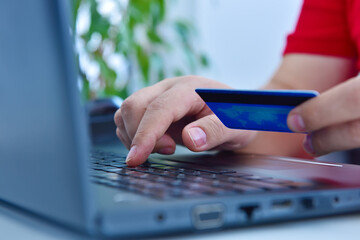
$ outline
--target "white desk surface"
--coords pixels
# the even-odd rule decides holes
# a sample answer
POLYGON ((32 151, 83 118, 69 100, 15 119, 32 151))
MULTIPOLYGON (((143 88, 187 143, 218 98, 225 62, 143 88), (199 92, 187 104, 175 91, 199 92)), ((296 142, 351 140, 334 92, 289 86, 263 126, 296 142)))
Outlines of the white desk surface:
MULTIPOLYGON (((360 240, 360 214, 355 215, 340 216, 318 219, 306 220, 300 221, 259 226, 248 228, 227 230, 225 231, 196 234, 192 234, 159 238, 155 239, 166 239, 175 240, 179 239, 186 240, 192 239, 199 240, 210 240, 214 239, 229 240, 237 239, 254 240, 290 240, 310 240, 314 239, 323 240, 360 240)), ((0 205, 0 239, 26 239, 30 240, 34 239, 39 240, 58 239, 79 239, 84 237, 68 231, 60 227, 29 216, 0 205)))

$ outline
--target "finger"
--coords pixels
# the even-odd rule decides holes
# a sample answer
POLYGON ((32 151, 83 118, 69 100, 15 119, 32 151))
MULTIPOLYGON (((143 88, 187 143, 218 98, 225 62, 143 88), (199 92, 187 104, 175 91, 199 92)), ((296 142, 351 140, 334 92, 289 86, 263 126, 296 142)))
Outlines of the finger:
POLYGON ((123 130, 122 132, 118 127, 116 130, 116 134, 117 136, 123 144, 127 149, 130 149, 131 142, 129 138, 126 135, 126 138, 123 134, 123 130))
POLYGON ((175 79, 168 79, 160 82, 152 86, 144 88, 136 92, 126 99, 123 103, 121 107, 122 111, 122 116, 124 123, 124 128, 126 131, 128 136, 133 139, 138 127, 141 120, 146 110, 150 103, 165 91, 170 88, 174 80, 175 79))
POLYGON ((179 120, 186 115, 192 115, 201 111, 205 105, 205 104, 192 88, 181 87, 181 88, 173 87, 167 91, 153 101, 148 107, 145 112, 134 137, 132 142, 132 146, 127 158, 128 165, 135 166, 143 163, 147 158, 154 148, 156 143, 165 133, 171 124, 179 120), (181 103, 179 103, 179 99, 181 99, 181 103), (132 149, 136 149, 133 152, 132 149))
POLYGON ((323 155, 331 152, 356 148, 360 147, 360 120, 356 120, 351 122, 336 125, 316 131, 308 135, 304 143, 304 149, 309 153, 313 155, 323 155))
POLYGON ((164 134, 157 142, 152 152, 154 153, 158 153, 167 155, 172 154, 175 152, 176 144, 174 140, 168 134, 164 134))
POLYGON ((118 109, 114 116, 114 120, 116 127, 117 125, 116 133, 118 137, 122 142, 129 150, 131 142, 131 141, 127 134, 126 130, 125 129, 124 124, 121 113, 121 109, 118 109))
POLYGON ((182 134, 184 145, 188 147, 190 150, 198 152, 212 149, 216 147, 225 150, 233 150, 238 149, 247 145, 251 140, 254 136, 255 132, 253 131, 239 130, 230 129, 223 125, 219 119, 213 114, 211 114, 200 119, 187 125, 183 130, 182 134))
POLYGON ((356 79, 349 80, 325 92, 319 96, 309 100, 292 110, 289 114, 287 122, 290 129, 296 132, 310 132, 318 130, 325 127, 350 121, 360 118, 360 112, 359 108, 360 102, 360 78, 354 78, 356 79))

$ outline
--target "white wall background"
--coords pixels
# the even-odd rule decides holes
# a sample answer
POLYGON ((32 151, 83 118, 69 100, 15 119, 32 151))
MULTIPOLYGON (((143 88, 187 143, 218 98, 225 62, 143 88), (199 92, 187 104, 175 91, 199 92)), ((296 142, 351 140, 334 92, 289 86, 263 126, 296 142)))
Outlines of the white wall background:
POLYGON ((294 28, 302 2, 302 0, 193 0, 187 1, 183 0, 179 0, 183 6, 177 9, 190 17, 191 17, 199 30, 200 38, 199 46, 207 53, 211 60, 211 68, 199 74, 225 83, 235 88, 243 88, 250 89, 257 88, 264 84, 273 74, 281 59, 286 37, 294 28))

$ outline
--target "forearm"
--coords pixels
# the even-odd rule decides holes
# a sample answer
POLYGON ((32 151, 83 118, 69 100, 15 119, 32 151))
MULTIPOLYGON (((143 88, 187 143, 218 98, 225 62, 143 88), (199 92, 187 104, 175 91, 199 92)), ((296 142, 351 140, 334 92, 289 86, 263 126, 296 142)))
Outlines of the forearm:
POLYGON ((277 70, 269 82, 265 84, 264 89, 292 89, 311 90, 315 90, 321 93, 335 86, 340 83, 357 75, 358 71, 356 65, 355 59, 347 58, 326 56, 306 54, 289 54, 284 57, 282 62, 277 70))

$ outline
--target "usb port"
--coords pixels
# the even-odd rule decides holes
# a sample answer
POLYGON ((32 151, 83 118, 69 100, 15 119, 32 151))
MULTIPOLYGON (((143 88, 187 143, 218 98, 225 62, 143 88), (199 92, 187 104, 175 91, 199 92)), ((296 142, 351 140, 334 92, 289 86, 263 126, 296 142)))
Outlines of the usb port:
POLYGON ((272 208, 272 210, 277 210, 275 211, 279 210, 281 211, 285 210, 288 210, 292 208, 293 202, 290 200, 286 199, 284 200, 277 200, 273 201, 271 206, 272 208))
POLYGON ((223 218, 224 212, 224 208, 223 204, 206 204, 204 205, 199 205, 194 207, 193 210, 192 214, 193 218, 193 222, 196 229, 201 230, 208 229, 217 228, 222 226, 224 221, 223 218))

